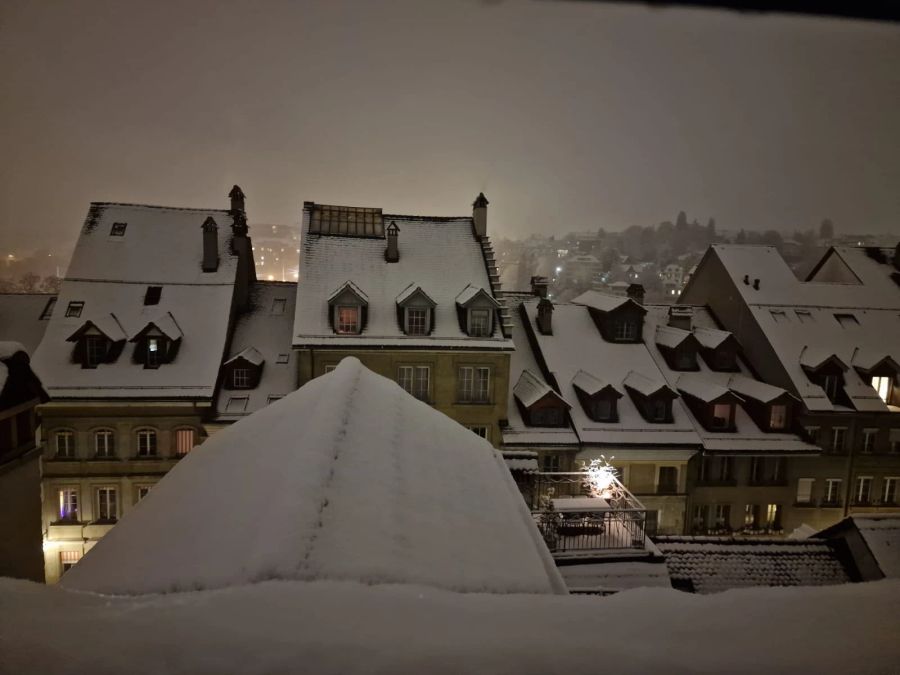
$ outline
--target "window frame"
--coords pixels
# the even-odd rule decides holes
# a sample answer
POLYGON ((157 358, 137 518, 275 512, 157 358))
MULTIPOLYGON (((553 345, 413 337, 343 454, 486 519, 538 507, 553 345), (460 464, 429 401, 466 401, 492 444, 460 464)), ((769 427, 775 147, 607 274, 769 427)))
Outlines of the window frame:
POLYGON ((468 335, 471 337, 490 337, 493 333, 493 323, 490 309, 476 307, 468 309, 468 335), (480 326, 484 330, 476 330, 476 326, 480 326), (483 326, 480 324, 483 319, 483 326))
POLYGON ((769 429, 773 431, 785 431, 788 427, 788 406, 785 404, 773 404, 769 406, 769 429), (780 418, 780 424, 776 423, 776 420, 780 418), (776 414, 780 411, 780 416, 776 414))
POLYGON ((106 356, 108 349, 107 339, 101 335, 84 335, 84 367, 89 368, 94 368, 106 361, 106 356))
POLYGON ((197 433, 196 429, 192 427, 179 427, 174 430, 175 450, 175 457, 182 457, 190 453, 195 446, 196 448, 197 433), (190 433, 190 447, 186 450, 182 451, 182 438, 184 433, 190 433))
POLYGON ((118 521, 118 487, 111 485, 95 486, 94 492, 95 522, 100 522, 109 523, 118 521), (103 496, 105 494, 105 505, 103 496))
POLYGON ((57 522, 75 523, 81 522, 80 518, 81 514, 80 505, 80 492, 78 486, 68 486, 64 485, 57 488, 57 498, 58 502, 57 517, 57 522))
POLYGON ((240 389, 247 389, 251 388, 250 385, 251 377, 249 368, 239 367, 234 367, 231 372, 232 388, 237 390, 240 389))
POLYGON ((823 497, 823 505, 840 505, 842 502, 843 479, 839 478, 825 478, 825 489, 823 497))
POLYGON ((405 330, 406 335, 425 336, 429 335, 431 308, 414 306, 404 308, 405 330), (414 312, 416 313, 414 321, 414 312))
POLYGON ((84 308, 85 302, 83 301, 70 301, 66 308, 65 314, 65 318, 80 318, 84 308))
POLYGON ((679 494, 679 484, 680 472, 678 466, 670 465, 658 465, 656 469, 656 477, 655 494, 679 494), (671 490, 664 490, 663 487, 669 487, 670 481, 663 481, 662 478, 664 469, 666 471, 674 471, 674 482, 671 490))
POLYGON ((98 459, 112 459, 116 457, 115 430, 111 428, 104 427, 93 430, 94 448, 94 456, 98 459), (105 439, 102 445, 103 447, 101 452, 101 445, 100 441, 101 437, 105 439))
POLYGON ((155 428, 147 427, 143 427, 135 430, 136 448, 136 457, 141 458, 155 458, 159 457, 158 432, 155 428), (152 443, 148 441, 147 448, 142 448, 142 438, 152 439, 152 443))
POLYGON ((418 364, 403 364, 398 367, 397 382, 405 391, 414 397, 424 402, 430 402, 431 398, 431 366, 418 364), (424 382, 424 390, 422 387, 422 374, 425 373, 424 382))
POLYGON ((845 451, 847 442, 847 427, 832 427, 830 451, 836 453, 842 453, 845 451), (838 437, 840 437, 841 441, 839 445, 837 442, 838 437))
POLYGON ((862 440, 861 453, 866 454, 871 454, 875 452, 875 448, 877 439, 878 428, 864 428, 862 431, 862 440))
POLYGON ((492 370, 490 366, 478 365, 458 366, 457 377, 457 402, 461 404, 489 404, 491 395, 491 384, 492 370))
POLYGON ((361 306, 358 304, 342 304, 335 306, 335 316, 334 325, 335 333, 341 335, 358 335, 361 331, 361 306), (343 319, 342 314, 343 309, 352 311, 354 315, 354 319, 353 323, 342 323, 343 319))
POLYGON ((808 505, 814 503, 814 494, 816 479, 814 478, 805 477, 803 478, 798 478, 797 485, 797 489, 795 497, 795 503, 799 505, 808 505), (801 485, 807 485, 807 491, 801 491, 801 485), (805 494, 805 499, 800 498, 805 494))
POLYGON ((125 236, 128 224, 127 222, 114 222, 111 227, 110 231, 109 236, 114 237, 123 237, 125 236))
POLYGON ((60 459, 77 459, 76 438, 76 432, 72 429, 57 429, 53 431, 54 439, 55 458, 60 459), (65 452, 60 451, 60 438, 67 438, 68 440, 65 444, 65 452))
POLYGON ((898 482, 900 482, 900 477, 892 476, 885 476, 882 480, 881 503, 885 505, 892 505, 897 504, 898 489, 898 482))
POLYGON ((853 503, 859 505, 868 505, 872 503, 872 489, 874 482, 874 476, 856 476, 853 497, 853 503))
POLYGON ((731 428, 731 420, 734 413, 734 405, 730 403, 715 403, 711 405, 710 416, 710 427, 719 430, 726 430, 731 428), (718 413, 723 411, 719 409, 724 409, 725 413, 724 417, 716 415, 719 408, 718 413))

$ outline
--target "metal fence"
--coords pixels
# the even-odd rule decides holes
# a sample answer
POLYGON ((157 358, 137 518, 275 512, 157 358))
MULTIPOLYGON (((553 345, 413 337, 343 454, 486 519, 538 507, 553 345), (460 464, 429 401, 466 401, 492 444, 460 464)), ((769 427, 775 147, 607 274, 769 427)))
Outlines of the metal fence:
POLYGON ((645 535, 646 513, 642 510, 625 510, 593 511, 557 511, 551 510, 533 511, 533 516, 540 532, 551 553, 558 554, 586 552, 597 550, 624 549, 643 549, 645 545, 645 535))

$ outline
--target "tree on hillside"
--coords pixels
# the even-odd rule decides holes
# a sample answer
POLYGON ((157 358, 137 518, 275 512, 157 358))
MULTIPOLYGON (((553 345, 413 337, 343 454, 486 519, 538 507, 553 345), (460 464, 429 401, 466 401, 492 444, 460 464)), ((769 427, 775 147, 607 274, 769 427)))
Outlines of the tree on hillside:
POLYGON ((745 229, 741 229, 736 236, 735 241, 736 244, 743 244, 747 243, 747 236, 744 230, 745 229))
POLYGON ((830 219, 826 218, 821 222, 819 230, 819 238, 822 240, 830 240, 834 238, 835 229, 833 224, 830 219))

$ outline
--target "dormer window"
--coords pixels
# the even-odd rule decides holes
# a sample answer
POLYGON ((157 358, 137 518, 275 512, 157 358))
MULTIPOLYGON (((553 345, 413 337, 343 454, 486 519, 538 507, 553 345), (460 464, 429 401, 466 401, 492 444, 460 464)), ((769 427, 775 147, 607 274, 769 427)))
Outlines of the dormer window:
POLYGON ((888 376, 879 376, 871 378, 871 385, 875 390, 883 402, 888 403, 890 402, 893 388, 893 378, 888 376))
POLYGON ((493 335, 494 329, 494 315, 501 305, 486 291, 470 284, 456 298, 460 327, 464 333, 471 337, 489 337, 493 335))
POLYGON ((337 313, 336 332, 340 334, 358 334, 360 331, 360 322, 359 317, 360 311, 359 306, 353 305, 337 306, 337 313))
POLYGON ((679 396, 664 382, 652 379, 634 371, 629 371, 622 384, 631 397, 635 405, 646 421, 653 423, 669 423, 673 422, 672 409, 672 401, 679 396))
POLYGON ((844 382, 844 373, 848 368, 844 362, 835 354, 823 349, 811 348, 806 346, 801 350, 800 359, 800 364, 810 380, 821 388, 832 404, 847 399, 843 392, 844 382))
POLYGON ((770 406, 769 417, 769 426, 770 430, 783 430, 787 428, 788 424, 788 409, 787 405, 781 404, 775 404, 770 406))
POLYGON ((669 413, 669 403, 667 400, 660 398, 655 398, 650 400, 650 405, 649 407, 651 420, 655 422, 664 422, 667 420, 669 413))
POLYGON ((161 346, 161 339, 157 337, 149 337, 146 342, 146 352, 144 365, 148 368, 157 368, 160 364, 161 346))
POLYGON ((332 293, 328 300, 329 310, 329 320, 335 333, 339 335, 356 335, 361 333, 365 327, 368 304, 368 297, 356 285, 348 281, 332 293))
POLYGON ((84 339, 85 341, 85 360, 82 365, 87 368, 94 368, 101 363, 105 362, 109 344, 109 340, 103 336, 99 335, 86 335, 84 339))
POLYGON ((426 308, 406 308, 406 333, 409 335, 426 335, 428 331, 428 320, 429 310, 426 308))
POLYGON ((541 379, 529 370, 524 370, 513 389, 514 397, 525 424, 529 426, 544 427, 564 427, 567 423, 567 413, 571 406, 552 388, 541 379))
POLYGON ((475 337, 488 337, 492 334, 491 325, 491 314, 490 310, 484 309, 471 309, 469 312, 469 335, 475 337))
POLYGON ((421 336, 430 334, 433 328, 435 303, 429 295, 420 287, 412 283, 396 297, 397 314, 400 330, 407 335, 421 336))
POLYGON ((637 336, 637 322, 633 320, 625 319, 613 321, 613 338, 617 341, 634 341, 637 336))
POLYGON ((174 360, 180 346, 183 334, 172 314, 168 312, 147 325, 130 340, 136 344, 133 356, 134 362, 143 364, 146 369, 155 369, 174 360))
POLYGON ((735 423, 736 404, 745 403, 743 399, 728 388, 699 374, 686 374, 679 377, 677 384, 677 388, 682 395, 684 401, 698 421, 708 430, 732 432, 736 430, 735 423))
POLYGON ((573 377, 572 385, 586 414, 594 421, 603 422, 614 422, 618 421, 617 408, 617 401, 622 395, 616 388, 585 371, 581 370, 573 377))
POLYGON ((262 353, 253 347, 247 347, 223 363, 223 380, 225 389, 253 389, 259 385, 265 361, 262 353))
POLYGON ((245 368, 235 368, 232 372, 232 384, 234 389, 241 389, 248 388, 250 379, 249 370, 245 368))
POLYGON ((827 396, 831 401, 835 400, 837 396, 841 382, 841 377, 837 374, 826 374, 822 379, 821 385, 827 396))
POLYGON ((730 404, 720 403, 713 405, 713 407, 710 426, 717 429, 726 429, 730 427, 734 412, 734 406, 730 404))
POLYGON ((647 310, 632 298, 608 295, 597 291, 587 291, 573 300, 573 304, 585 306, 594 322, 604 339, 609 342, 627 342, 636 343, 642 340, 643 321, 647 310))
POLYGON ((113 362, 121 352, 126 336, 115 315, 110 314, 93 320, 88 320, 66 340, 75 343, 72 360, 85 368, 95 368, 101 364, 113 362))

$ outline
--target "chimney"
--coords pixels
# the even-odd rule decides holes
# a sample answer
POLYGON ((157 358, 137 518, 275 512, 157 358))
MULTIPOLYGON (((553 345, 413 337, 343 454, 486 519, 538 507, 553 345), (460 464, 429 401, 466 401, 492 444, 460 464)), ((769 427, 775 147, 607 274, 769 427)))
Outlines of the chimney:
POLYGON ((474 227, 476 236, 479 240, 486 236, 487 221, 487 207, 489 203, 482 191, 473 203, 473 215, 474 227))
POLYGON ((749 285, 750 283, 748 274, 745 274, 743 278, 743 281, 744 285, 749 285))
POLYGON ((754 290, 759 290, 760 286, 760 280, 761 279, 757 278, 753 280, 753 286, 754 290))
POLYGON ((245 211, 245 196, 241 189, 238 185, 234 185, 228 196, 231 201, 231 205, 230 209, 233 213, 245 211))
POLYGON ((675 305, 671 305, 668 311, 668 326, 690 331, 692 327, 693 308, 689 306, 675 305))
POLYGON ((532 295, 546 299, 548 296, 548 289, 549 283, 547 277, 537 276, 532 276, 530 282, 532 295))
POLYGON ((393 220, 386 229, 387 247, 385 253, 385 260, 389 263, 394 263, 399 261, 398 239, 399 228, 393 220))
POLYGON ((217 271, 219 261, 217 245, 218 243, 218 225, 211 216, 206 218, 202 226, 203 251, 202 272, 213 272, 217 271))
POLYGON ((626 293, 627 293, 627 297, 642 305, 644 301, 644 293, 645 295, 644 287, 640 284, 633 283, 628 286, 626 293))
POLYGON ((544 335, 552 335, 552 313, 554 308, 552 302, 543 296, 537 305, 537 326, 540 333, 544 335))

